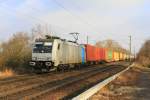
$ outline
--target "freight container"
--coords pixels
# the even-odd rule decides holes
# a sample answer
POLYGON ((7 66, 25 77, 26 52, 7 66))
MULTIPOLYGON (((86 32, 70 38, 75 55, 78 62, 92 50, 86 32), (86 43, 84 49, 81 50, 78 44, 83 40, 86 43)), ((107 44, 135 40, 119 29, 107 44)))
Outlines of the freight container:
POLYGON ((119 60, 123 60, 123 53, 121 51, 119 54, 119 60))
POLYGON ((102 60, 106 61, 104 60, 106 60, 106 49, 104 48, 102 48, 102 60))
POLYGON ((109 50, 108 55, 110 61, 113 61, 113 54, 112 50, 109 50))
POLYGON ((119 61, 119 52, 117 52, 117 61, 119 61))
POLYGON ((113 61, 115 61, 115 52, 113 50, 113 61))
POLYGON ((117 52, 113 51, 113 61, 116 61, 117 57, 117 52))
POLYGON ((112 50, 106 49, 106 56, 105 54, 106 58, 106 61, 109 62, 113 61, 113 54, 112 50))
POLYGON ((105 60, 105 49, 104 48, 100 48, 100 54, 99 52, 100 58, 100 62, 105 60))
POLYGON ((97 47, 87 44, 85 44, 86 56, 86 61, 89 62, 99 62, 100 60, 100 49, 97 47))
POLYGON ((108 61, 108 49, 105 48, 105 61, 108 61))
POLYGON ((122 53, 122 60, 124 60, 124 53, 122 53))
POLYGON ((81 45, 81 54, 82 60, 82 64, 85 64, 86 62, 86 57, 85 46, 83 45, 81 45))
POLYGON ((115 51, 113 52, 114 56, 114 61, 119 61, 119 53, 115 51))
POLYGON ((116 52, 116 61, 119 61, 119 52, 116 52))
POLYGON ((126 56, 124 52, 123 54, 123 59, 124 61, 126 56))
POLYGON ((95 49, 95 61, 98 61, 96 62, 100 61, 100 48, 96 47, 94 47, 95 49))
POLYGON ((86 55, 86 60, 87 62, 94 61, 94 56, 93 58, 94 54, 94 51, 93 46, 87 44, 85 45, 86 55))

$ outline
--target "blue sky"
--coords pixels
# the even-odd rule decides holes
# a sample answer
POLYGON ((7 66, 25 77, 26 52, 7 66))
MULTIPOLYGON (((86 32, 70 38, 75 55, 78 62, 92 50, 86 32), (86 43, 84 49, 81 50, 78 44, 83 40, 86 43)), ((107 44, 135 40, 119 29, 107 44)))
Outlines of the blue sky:
POLYGON ((67 33, 73 32, 77 32, 81 33, 79 39, 80 37, 80 43, 86 43, 86 37, 88 34, 90 43, 94 44, 97 41, 106 39, 111 38, 119 42, 123 47, 128 48, 128 36, 132 34, 133 40, 133 48, 134 46, 137 52, 145 40, 150 38, 150 1, 148 0, 0 0, 0 41, 4 41, 9 39, 14 33, 21 31, 30 32, 33 26, 34 28, 38 23, 43 25, 47 24, 49 27, 49 31, 53 32, 53 35, 58 35, 63 38, 72 39, 67 33))

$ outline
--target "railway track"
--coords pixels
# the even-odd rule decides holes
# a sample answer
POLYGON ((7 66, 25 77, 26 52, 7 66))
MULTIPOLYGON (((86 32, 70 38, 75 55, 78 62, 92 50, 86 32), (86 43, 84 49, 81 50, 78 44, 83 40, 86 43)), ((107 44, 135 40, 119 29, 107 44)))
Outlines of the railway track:
POLYGON ((40 99, 45 100, 49 100, 50 98, 53 99, 58 100, 62 99, 66 100, 70 99, 69 100, 73 97, 79 94, 87 89, 100 82, 121 71, 121 70, 125 69, 125 67, 119 68, 122 66, 117 67, 113 66, 109 66, 108 68, 104 68, 100 70, 92 71, 89 73, 75 78, 77 79, 73 79, 73 80, 60 85, 57 85, 56 87, 48 89, 48 90, 41 91, 38 93, 33 94, 35 95, 26 96, 26 98, 30 99, 39 100, 37 99, 42 100, 40 99))
MULTIPOLYGON (((33 74, 19 75, 15 76, 3 79, 0 79, 0 86, 8 84, 17 82, 21 81, 25 81, 31 79, 38 78, 39 77, 43 77, 54 74, 55 72, 50 72, 52 73, 41 74, 37 75, 39 74, 33 74)), ((99 65, 100 66, 104 66, 113 64, 115 63, 105 63, 107 64, 99 65)), ((81 70, 90 69, 89 65, 88 67, 84 68, 79 69, 81 70)), ((97 67, 97 64, 96 66, 94 65, 93 67, 97 67)), ((59 72, 60 73, 56 73, 57 74, 61 73, 59 72)), ((74 71, 73 69, 72 71, 74 71)), ((118 64, 119 64, 119 63, 118 62, 118 64)))
MULTIPOLYGON (((60 74, 62 72, 57 72, 59 73, 55 72, 49 72, 51 73, 37 74, 32 74, 20 75, 7 78, 3 79, 0 80, 0 85, 4 85, 12 83, 16 83, 22 81, 24 81, 36 78, 43 77, 55 74, 56 73, 56 74, 60 74)), ((88 69, 90 69, 90 67, 85 68, 88 69)), ((79 70, 84 70, 84 68, 83 68, 79 70)), ((71 71, 75 71, 73 70, 71 70, 71 71)), ((69 71, 70 71, 70 70, 69 70, 69 71)))
MULTIPOLYGON (((58 77, 62 77, 60 76, 64 74, 69 74, 70 76, 70 73, 81 73, 85 71, 91 70, 93 68, 97 67, 97 65, 95 65, 91 67, 87 66, 86 68, 82 67, 80 70, 76 70, 66 71, 65 73, 63 72, 54 72, 43 74, 38 75, 36 74, 22 75, 18 76, 5 79, 1 80, 0 81, 0 87, 1 85, 0 90, 0 95, 4 92, 2 91, 6 91, 5 93, 6 95, 7 91, 11 89, 12 90, 16 88, 19 88, 25 86, 25 85, 34 84, 41 83, 39 82, 44 81, 45 78, 47 80, 49 78, 53 79, 58 77)), ((105 66, 110 64, 102 64, 104 65, 99 65, 99 67, 105 66)))
MULTIPOLYGON (((7 93, 12 91, 9 90, 16 90, 16 88, 20 88, 22 86, 26 86, 32 84, 34 87, 33 83, 38 84, 36 83, 41 83, 41 81, 47 80, 51 79, 53 82, 55 78, 59 80, 59 79, 63 79, 61 77, 65 78, 66 77, 77 75, 81 73, 83 73, 92 69, 92 67, 88 67, 86 68, 82 68, 79 70, 73 70, 65 72, 54 72, 43 74, 31 76, 29 75, 23 75, 11 78, 9 79, 11 80, 5 79, 7 80, 0 80, 0 95, 4 94, 8 94, 7 93)), ((93 66, 93 68, 96 68, 97 66, 93 66)), ((100 67, 101 67, 103 66, 98 66, 100 67)))
POLYGON ((72 76, 64 78, 65 79, 53 80, 48 79, 46 80, 42 80, 43 82, 36 84, 27 84, 25 85, 21 88, 17 88, 14 90, 7 91, 3 92, 0 93, 0 99, 16 99, 14 100, 21 99, 25 99, 23 98, 29 99, 34 98, 38 99, 35 97, 41 97, 46 94, 56 90, 62 87, 65 87, 67 85, 72 84, 85 79, 101 73, 105 73, 104 72, 109 70, 112 69, 118 68, 119 67, 112 66, 106 67, 107 66, 103 67, 97 67, 89 68, 89 70, 87 70, 79 74, 72 76))
MULTIPOLYGON (((31 75, 26 76, 22 77, 24 76, 17 78, 19 77, 13 78, 14 79, 3 81, 5 80, 0 81, 0 95, 6 94, 5 95, 9 93, 14 93, 13 89, 14 90, 16 91, 18 90, 18 91, 23 90, 27 88, 29 88, 37 85, 37 83, 43 83, 43 81, 46 82, 50 80, 53 81, 58 80, 69 77, 69 76, 73 76, 83 73, 92 69, 92 67, 86 67, 88 68, 83 68, 79 70, 73 70, 65 72, 56 72, 58 73, 54 72, 40 75, 29 76, 31 75), (17 89, 19 88, 19 90, 17 89)), ((93 66, 93 68, 95 68, 98 66, 93 66)), ((100 65, 99 67, 101 67, 100 65)))

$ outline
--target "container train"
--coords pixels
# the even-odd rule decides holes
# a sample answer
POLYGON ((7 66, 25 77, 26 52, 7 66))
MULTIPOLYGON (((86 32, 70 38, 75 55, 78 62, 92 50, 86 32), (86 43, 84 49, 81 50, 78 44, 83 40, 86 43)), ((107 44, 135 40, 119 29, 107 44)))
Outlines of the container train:
POLYGON ((97 64, 101 62, 110 62, 114 61, 125 60, 129 59, 129 54, 124 52, 114 51, 110 49, 106 48, 101 48, 88 44, 79 44, 72 41, 68 41, 57 37, 48 37, 45 39, 37 39, 33 45, 32 54, 32 59, 29 63, 32 68, 37 71, 44 71, 57 70, 69 68, 73 68, 77 66, 85 65, 90 64, 97 64))

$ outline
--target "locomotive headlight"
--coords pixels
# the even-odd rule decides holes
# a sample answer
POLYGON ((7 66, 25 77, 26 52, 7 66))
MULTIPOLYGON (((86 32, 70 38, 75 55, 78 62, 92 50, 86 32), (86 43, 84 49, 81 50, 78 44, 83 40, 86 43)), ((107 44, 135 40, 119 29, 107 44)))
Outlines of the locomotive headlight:
POLYGON ((32 66, 35 66, 36 64, 36 63, 31 61, 31 62, 28 63, 32 66))
POLYGON ((53 64, 50 62, 46 62, 45 65, 47 66, 51 66, 53 64))

